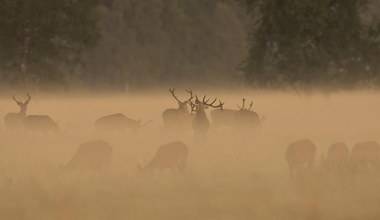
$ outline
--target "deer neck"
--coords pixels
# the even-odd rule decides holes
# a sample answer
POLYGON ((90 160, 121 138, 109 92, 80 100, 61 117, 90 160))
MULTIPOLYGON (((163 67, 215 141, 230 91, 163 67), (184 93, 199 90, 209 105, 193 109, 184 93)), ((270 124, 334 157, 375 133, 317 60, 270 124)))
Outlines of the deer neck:
POLYGON ((199 108, 198 112, 196 113, 196 117, 201 118, 208 118, 206 116, 205 109, 203 108, 199 108))
POLYGON ((23 116, 26 116, 26 113, 27 109, 23 107, 21 107, 20 110, 19 114, 23 116))

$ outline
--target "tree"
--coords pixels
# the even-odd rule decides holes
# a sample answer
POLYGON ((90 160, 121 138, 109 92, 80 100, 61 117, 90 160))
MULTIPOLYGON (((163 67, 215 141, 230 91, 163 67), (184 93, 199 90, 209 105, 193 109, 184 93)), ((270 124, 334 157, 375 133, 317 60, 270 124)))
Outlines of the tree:
POLYGON ((375 75, 380 73, 378 62, 380 49, 379 30, 379 25, 375 23, 368 25, 362 23, 360 11, 367 5, 367 1, 357 0, 338 1, 334 0, 245 0, 246 6, 254 21, 250 39, 250 51, 243 67, 246 77, 251 83, 267 86, 310 85, 352 86, 362 81, 375 79, 375 75))
POLYGON ((0 28, 3 32, 0 36, 0 67, 5 78, 12 82, 26 86, 29 84, 36 84, 41 85, 48 82, 62 82, 65 78, 66 69, 78 62, 81 53, 84 49, 94 46, 99 36, 97 24, 98 19, 96 9, 97 1, 93 0, 23 0, 2 0, 0 7, 0 28))

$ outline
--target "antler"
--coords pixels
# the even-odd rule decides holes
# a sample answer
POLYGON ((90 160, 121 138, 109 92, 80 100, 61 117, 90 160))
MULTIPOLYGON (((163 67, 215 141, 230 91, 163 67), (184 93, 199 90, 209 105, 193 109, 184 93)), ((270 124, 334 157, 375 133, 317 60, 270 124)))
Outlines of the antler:
POLYGON ((238 104, 237 106, 239 109, 240 110, 244 110, 251 111, 253 106, 253 101, 250 102, 250 104, 249 108, 246 108, 245 105, 245 98, 243 98, 242 101, 242 106, 241 108, 238 104))
POLYGON ((15 97, 15 95, 13 95, 13 100, 19 105, 23 104, 22 103, 22 102, 17 100, 15 97))
POLYGON ((196 112, 196 107, 197 105, 190 100, 189 102, 188 102, 191 108, 191 113, 196 112))
POLYGON ((251 110, 253 106, 253 101, 250 102, 250 106, 248 110, 248 111, 252 111, 251 110))
POLYGON ((24 103, 28 104, 31 99, 31 95, 28 93, 27 92, 28 100, 24 103))
POLYGON ((210 103, 208 103, 209 99, 205 100, 206 98, 206 94, 203 98, 202 102, 203 104, 213 108, 222 108, 224 104, 224 102, 223 104, 219 98, 219 104, 217 105, 212 105, 216 102, 217 98, 216 98, 210 103))
POLYGON ((169 89, 169 91, 172 95, 177 101, 183 103, 175 96, 174 91, 175 93, 175 88, 171 88, 173 89, 169 89))
POLYGON ((169 89, 169 91, 176 100, 181 103, 185 103, 188 102, 193 99, 193 95, 192 90, 184 90, 189 93, 190 93, 190 98, 188 100, 184 101, 179 100, 175 95, 174 92, 175 92, 175 88, 171 88, 173 89, 169 89))
POLYGON ((242 106, 241 108, 238 104, 237 106, 239 109, 240 110, 246 109, 245 108, 245 98, 242 98, 242 106))
POLYGON ((189 90, 184 90, 190 94, 190 98, 185 102, 189 102, 194 98, 192 90, 191 89, 189 90))

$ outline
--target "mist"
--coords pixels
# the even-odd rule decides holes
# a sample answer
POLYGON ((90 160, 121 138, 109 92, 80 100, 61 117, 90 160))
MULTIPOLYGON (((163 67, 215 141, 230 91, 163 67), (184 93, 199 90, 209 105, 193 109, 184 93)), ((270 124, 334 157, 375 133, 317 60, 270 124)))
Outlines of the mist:
POLYGON ((379 3, 375 0, 366 1, 354 0, 347 2, 323 0, 318 1, 302 0, 295 1, 261 0, 115 0, 87 1, 35 0, 23 1, 3 0, 0 9, 0 56, 0 219, 235 219, 378 219, 380 154, 378 113, 380 109, 378 102, 380 75, 380 34, 379 3), (334 155, 333 146, 338 146, 334 155))
MULTIPOLYGON (((254 101, 253 110, 265 118, 261 127, 245 135, 227 128, 213 129, 212 123, 206 138, 196 137, 191 129, 184 132, 169 132, 164 129, 161 113, 167 108, 177 108, 177 103, 166 89, 153 94, 73 96, 32 95, 26 114, 49 115, 65 133, 61 135, 39 132, 10 132, 2 123, 0 133, 0 218, 5 219, 195 219, 339 219, 375 219, 380 215, 377 208, 379 175, 376 171, 361 175, 338 178, 328 178, 319 170, 320 159, 332 143, 343 140, 350 149, 355 143, 365 141, 379 141, 378 134, 380 125, 376 120, 380 107, 377 103, 378 92, 369 91, 336 93, 327 96, 322 94, 304 95, 289 93, 250 91, 193 91, 200 96, 207 94, 209 98, 217 97, 225 103, 224 109, 236 109, 242 97, 254 101), (101 172, 84 170, 64 173, 61 167, 69 162, 81 144, 93 140, 104 140, 112 146, 112 154, 108 168, 101 172), (153 157, 160 146, 175 141, 181 141, 189 147, 185 174, 179 174, 168 169, 156 170, 149 174, 140 174, 137 165, 145 166, 153 157), (305 138, 310 139, 317 147, 314 171, 310 177, 303 179, 291 179, 285 157, 287 146, 294 141, 305 138), (144 122, 152 120, 150 124, 136 131, 114 132, 104 133, 96 131, 94 124, 99 117, 119 112, 133 119, 140 119, 144 122)), ((18 112, 18 107, 10 96, 0 99, 0 113, 2 117, 9 112, 18 112)), ((187 98, 187 93, 177 88, 177 97, 187 98)), ((23 94, 17 94, 15 98, 24 99, 23 94)), ((205 110, 210 120, 210 110, 205 110)))

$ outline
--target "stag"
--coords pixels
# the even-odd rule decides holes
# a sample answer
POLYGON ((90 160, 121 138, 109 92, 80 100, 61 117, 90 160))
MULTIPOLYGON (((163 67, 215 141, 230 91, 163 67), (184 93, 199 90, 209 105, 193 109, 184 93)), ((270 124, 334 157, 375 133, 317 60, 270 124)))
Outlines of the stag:
POLYGON ((175 88, 171 89, 169 89, 169 91, 174 98, 178 103, 178 108, 170 108, 163 111, 162 116, 163 121, 165 128, 170 129, 179 129, 183 130, 188 128, 190 125, 191 119, 191 115, 188 109, 188 105, 193 98, 193 94, 191 90, 184 90, 190 94, 190 98, 184 101, 182 101, 176 97, 175 92, 175 88))
POLYGON ((150 123, 152 121, 149 121, 142 125, 140 120, 135 120, 128 117, 121 113, 117 113, 115 114, 108 115, 100 118, 95 121, 95 126, 97 130, 102 132, 109 131, 118 131, 125 132, 126 129, 130 129, 134 132, 150 123))
POLYGON ((260 126, 261 122, 260 118, 258 114, 252 110, 253 104, 252 100, 248 109, 245 105, 245 98, 243 98, 242 100, 242 104, 241 108, 238 104, 237 106, 239 110, 235 113, 236 123, 237 129, 244 130, 249 130, 255 127, 260 126))
POLYGON ((94 140, 96 141, 91 141, 83 143, 78 147, 76 152, 69 162, 63 166, 63 170, 67 172, 68 171, 102 171, 108 168, 112 152, 112 146, 108 143, 104 141, 100 140, 94 140))
POLYGON ((138 164, 138 169, 142 172, 151 172, 156 169, 161 171, 168 168, 174 171, 179 171, 177 172, 183 173, 185 169, 188 152, 188 146, 182 142, 176 141, 163 145, 161 145, 158 149, 154 157, 146 166, 142 167, 138 164))
POLYGON ((342 142, 336 142, 329 147, 327 155, 327 158, 323 158, 325 157, 323 156, 321 164, 322 169, 330 173, 335 173, 337 174, 346 172, 348 167, 349 150, 346 144, 342 142))
POLYGON ((295 175, 302 177, 304 174, 309 173, 312 171, 315 159, 316 147, 313 142, 307 139, 302 139, 297 141, 290 144, 287 149, 286 154, 286 160, 288 164, 290 172, 291 177, 295 177, 295 175))
POLYGON ((23 125, 22 121, 26 115, 27 108, 31 97, 29 93, 27 93, 27 100, 24 102, 17 100, 14 95, 13 98, 13 99, 17 104, 20 108, 20 112, 18 113, 12 112, 5 115, 4 120, 5 125, 7 129, 12 130, 21 129, 23 125))
POLYGON ((210 123, 207 117, 205 110, 209 107, 214 108, 218 108, 222 109, 222 108, 224 104, 219 99, 219 103, 218 105, 214 105, 215 101, 216 102, 217 98, 216 98, 211 102, 210 103, 208 98, 206 101, 206 94, 201 101, 197 98, 197 95, 194 103, 190 101, 192 109, 192 112, 196 112, 192 122, 192 126, 194 131, 197 136, 206 137, 207 134, 210 126, 210 123))
POLYGON ((50 116, 46 115, 28 115, 23 119, 23 123, 26 130, 26 131, 37 132, 41 132, 45 134, 45 135, 48 133, 52 133, 57 135, 61 134, 61 132, 58 125, 50 116))
POLYGON ((256 126, 260 126, 261 120, 258 114, 252 110, 253 102, 251 102, 249 108, 245 107, 245 100, 243 97, 243 103, 241 107, 238 104, 238 110, 226 109, 216 109, 211 111, 210 114, 213 127, 217 128, 220 127, 227 127, 238 130, 247 130, 252 128, 256 126))
POLYGON ((379 169, 380 151, 380 146, 377 142, 373 141, 365 141, 367 142, 362 142, 358 143, 353 147, 350 158, 349 164, 352 172, 356 173, 359 172, 371 172, 379 169))

